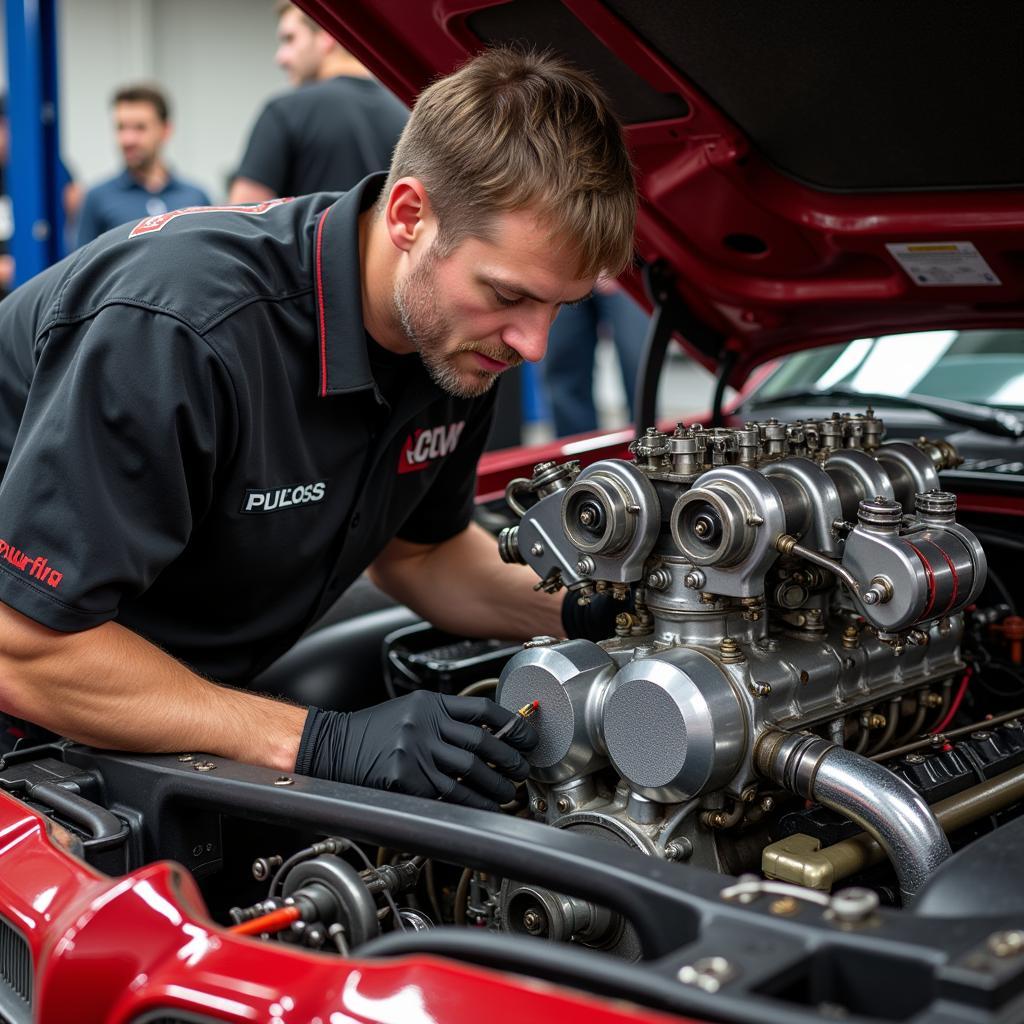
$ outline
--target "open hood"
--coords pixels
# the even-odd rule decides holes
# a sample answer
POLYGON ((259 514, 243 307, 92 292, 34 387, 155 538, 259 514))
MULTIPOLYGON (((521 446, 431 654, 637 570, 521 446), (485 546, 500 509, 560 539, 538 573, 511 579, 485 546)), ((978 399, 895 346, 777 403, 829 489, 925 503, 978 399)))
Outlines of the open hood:
POLYGON ((514 42, 556 50, 596 74, 626 125, 642 195, 637 241, 638 272, 626 286, 655 299, 672 301, 676 336, 709 367, 732 350, 734 383, 760 362, 783 352, 862 335, 918 329, 1019 325, 1024 306, 1024 6, 1008 2, 976 5, 928 0, 825 5, 815 0, 731 4, 718 0, 420 0, 300 0, 303 6, 407 103, 434 77, 447 73, 484 45, 514 42))

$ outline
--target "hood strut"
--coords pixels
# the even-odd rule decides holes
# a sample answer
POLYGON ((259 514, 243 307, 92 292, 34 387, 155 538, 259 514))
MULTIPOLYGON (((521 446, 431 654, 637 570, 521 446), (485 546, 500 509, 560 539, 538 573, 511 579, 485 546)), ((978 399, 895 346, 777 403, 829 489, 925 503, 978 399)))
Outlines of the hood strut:
POLYGON ((724 336, 697 317, 676 288, 676 274, 664 260, 658 260, 643 266, 642 274, 645 290, 652 304, 653 310, 637 377, 634 405, 637 432, 656 423, 657 388, 671 336, 677 333, 692 347, 718 362, 721 368, 713 410, 714 424, 720 419, 720 408, 726 380, 736 360, 736 354, 726 349, 724 336))

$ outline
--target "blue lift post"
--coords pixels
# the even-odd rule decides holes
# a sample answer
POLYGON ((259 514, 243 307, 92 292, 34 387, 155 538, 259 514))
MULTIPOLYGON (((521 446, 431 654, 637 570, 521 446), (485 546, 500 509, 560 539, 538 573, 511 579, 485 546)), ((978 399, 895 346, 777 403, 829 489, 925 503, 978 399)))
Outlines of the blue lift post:
POLYGON ((56 0, 5 0, 8 77, 8 114, 11 139, 7 175, 7 186, 14 213, 14 233, 10 250, 15 260, 15 284, 22 283, 63 256, 64 221, 62 198, 65 173, 61 170, 58 130, 56 19, 56 0))

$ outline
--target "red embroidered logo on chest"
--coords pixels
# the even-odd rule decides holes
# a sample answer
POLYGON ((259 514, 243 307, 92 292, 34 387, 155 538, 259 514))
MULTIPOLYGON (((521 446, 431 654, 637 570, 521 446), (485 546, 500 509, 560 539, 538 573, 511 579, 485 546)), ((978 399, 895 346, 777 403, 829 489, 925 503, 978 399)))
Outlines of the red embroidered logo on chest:
POLYGON ((398 462, 397 472, 401 474, 423 470, 436 460, 445 457, 455 449, 465 425, 465 420, 456 423, 429 428, 418 428, 408 436, 402 448, 398 462))

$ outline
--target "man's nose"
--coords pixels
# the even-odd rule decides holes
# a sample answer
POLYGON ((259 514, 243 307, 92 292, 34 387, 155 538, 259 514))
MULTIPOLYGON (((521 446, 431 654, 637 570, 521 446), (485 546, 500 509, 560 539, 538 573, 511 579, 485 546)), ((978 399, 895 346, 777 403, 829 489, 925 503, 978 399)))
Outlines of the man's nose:
POLYGON ((529 311, 530 315, 522 315, 504 329, 501 336, 503 342, 518 353, 525 361, 536 362, 542 359, 546 351, 549 331, 551 324, 551 316, 542 308, 529 311))

